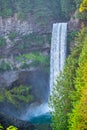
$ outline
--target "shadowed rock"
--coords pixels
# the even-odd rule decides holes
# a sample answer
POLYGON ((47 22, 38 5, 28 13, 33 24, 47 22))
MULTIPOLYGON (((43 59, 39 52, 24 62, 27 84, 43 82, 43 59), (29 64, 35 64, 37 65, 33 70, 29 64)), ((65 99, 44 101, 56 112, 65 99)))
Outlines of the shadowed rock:
POLYGON ((3 114, 5 113, 0 113, 0 123, 4 126, 5 130, 8 126, 12 125, 18 128, 18 130, 35 130, 35 129, 34 125, 29 122, 24 121, 20 120, 17 119, 8 115, 3 114))

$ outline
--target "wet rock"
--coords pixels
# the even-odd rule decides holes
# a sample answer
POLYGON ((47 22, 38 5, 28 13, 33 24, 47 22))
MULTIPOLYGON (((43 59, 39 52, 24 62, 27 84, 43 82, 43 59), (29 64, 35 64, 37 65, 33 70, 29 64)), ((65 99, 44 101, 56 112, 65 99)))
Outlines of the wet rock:
POLYGON ((7 87, 11 85, 12 83, 18 79, 18 72, 14 71, 7 71, 3 73, 0 73, 0 87, 7 86, 7 87))
POLYGON ((2 113, 0 113, 0 122, 3 126, 5 129, 11 125, 12 125, 18 128, 18 130, 35 130, 35 126, 29 122, 24 121, 20 120, 17 119, 8 115, 6 115, 2 113))

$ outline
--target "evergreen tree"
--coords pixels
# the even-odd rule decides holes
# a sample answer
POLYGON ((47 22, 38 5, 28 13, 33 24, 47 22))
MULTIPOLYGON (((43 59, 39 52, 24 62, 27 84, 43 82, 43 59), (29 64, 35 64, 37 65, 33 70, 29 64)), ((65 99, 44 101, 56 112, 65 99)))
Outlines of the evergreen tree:
POLYGON ((87 38, 84 38, 86 39, 82 42, 84 45, 82 51, 81 55, 80 53, 79 62, 79 66, 76 72, 75 87, 76 90, 72 97, 73 101, 73 108, 71 114, 69 114, 69 119, 70 117, 69 121, 70 127, 69 125, 69 130, 86 130, 87 128, 87 38))
MULTIPOLYGON (((80 54, 82 51, 82 49, 85 43, 81 41, 84 41, 87 33, 87 29, 83 27, 80 32, 79 32, 77 37, 76 40, 75 47, 72 52, 70 56, 68 56, 64 69, 63 73, 60 74, 57 80, 57 84, 53 91, 51 98, 50 105, 51 106, 53 110, 51 114, 52 114, 52 121, 53 119, 52 126, 53 130, 67 130, 68 128, 69 113, 72 111, 73 104, 74 103, 76 99, 79 100, 78 98, 75 98, 77 94, 76 87, 75 79, 77 78, 78 80, 77 75, 77 71, 79 67, 79 58, 80 54), (71 102, 73 101, 73 103, 71 102)), ((71 116, 70 120, 73 120, 71 115, 70 118, 71 116)), ((82 93, 84 93, 85 90, 84 89, 82 93)), ((84 103, 86 98, 86 96, 84 99, 84 103)), ((69 123, 71 122, 73 121, 69 121, 69 123)), ((82 98, 81 101, 83 100, 82 98)), ((76 129, 71 129, 74 130, 76 129)), ((86 49, 87 51, 87 48, 86 49)))

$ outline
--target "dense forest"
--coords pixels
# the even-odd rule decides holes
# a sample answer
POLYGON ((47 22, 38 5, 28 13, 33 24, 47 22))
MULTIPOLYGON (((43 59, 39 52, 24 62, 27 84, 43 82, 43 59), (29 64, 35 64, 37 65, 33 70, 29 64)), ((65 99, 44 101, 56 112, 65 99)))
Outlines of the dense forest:
POLYGON ((56 1, 48 0, 47 1, 41 0, 36 0, 38 1, 32 0, 34 1, 28 0, 23 0, 19 1, 15 0, 7 0, 5 1, 1 0, 0 3, 0 16, 2 16, 4 18, 11 16, 15 15, 14 14, 14 13, 18 13, 17 14, 20 19, 24 19, 28 17, 29 13, 37 20, 42 22, 43 18, 45 23, 46 22, 48 21, 46 20, 51 18, 51 16, 54 20, 58 20, 60 21, 61 19, 65 20, 66 18, 66 20, 70 18, 71 13, 76 9, 75 4, 75 2, 74 1, 66 0, 68 1, 60 0, 54 0, 56 1))
POLYGON ((52 113, 53 121, 52 126, 53 130, 86 130, 87 128, 87 28, 85 24, 87 23, 87 0, 81 0, 83 1, 78 0, 78 1, 76 0, 76 6, 78 11, 77 16, 81 21, 81 26, 79 31, 77 32, 73 32, 68 36, 69 40, 73 41, 75 43, 73 48, 71 52, 66 61, 65 68, 64 66, 64 71, 60 73, 60 75, 57 80, 57 85, 55 89, 54 87, 53 93, 51 97, 51 101, 50 104, 52 107, 54 111, 52 113))

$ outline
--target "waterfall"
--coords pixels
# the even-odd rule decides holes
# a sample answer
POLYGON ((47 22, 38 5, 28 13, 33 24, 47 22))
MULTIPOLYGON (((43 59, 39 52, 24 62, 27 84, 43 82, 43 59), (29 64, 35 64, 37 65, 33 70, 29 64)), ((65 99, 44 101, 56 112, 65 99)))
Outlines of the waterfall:
POLYGON ((50 65, 50 95, 52 92, 53 88, 56 84, 56 80, 60 72, 61 71, 62 71, 64 66, 66 55, 66 45, 67 47, 66 43, 67 29, 67 23, 56 23, 54 24, 53 25, 52 37, 51 44, 51 50, 50 65))
MULTIPOLYGON (((64 70, 63 69, 66 56, 66 45, 67 47, 66 43, 67 29, 67 23, 57 23, 53 24, 52 38, 51 43, 51 50, 50 65, 50 95, 53 89, 55 83, 56 85, 56 81, 58 74, 59 76, 60 71, 64 70)), ((29 120, 28 119, 33 117, 37 117, 41 115, 45 115, 43 114, 50 112, 48 111, 52 111, 51 108, 50 109, 47 102, 45 103, 40 104, 34 103, 32 103, 29 107, 27 111, 24 115, 21 116, 21 119, 25 120, 29 120)))

